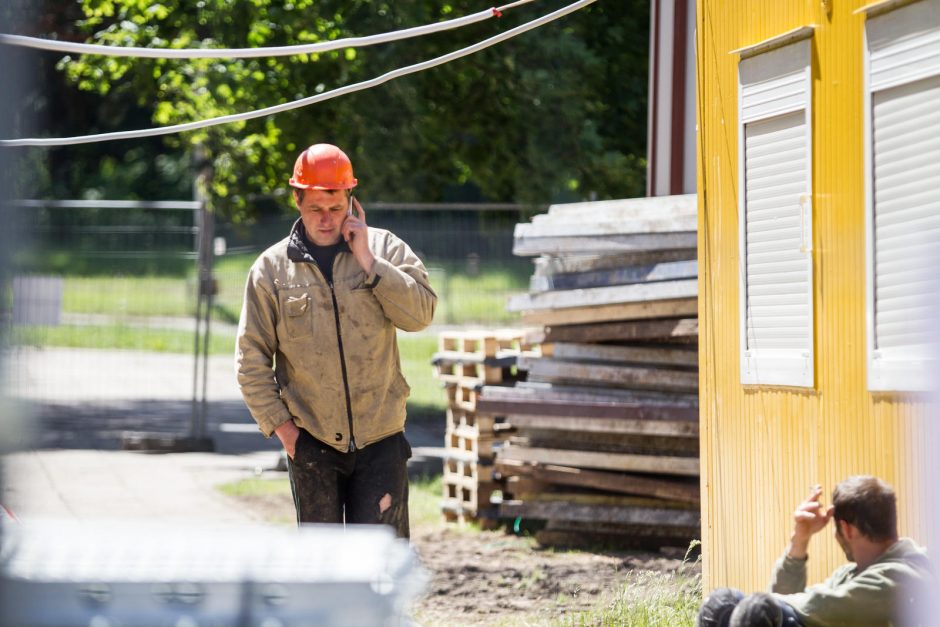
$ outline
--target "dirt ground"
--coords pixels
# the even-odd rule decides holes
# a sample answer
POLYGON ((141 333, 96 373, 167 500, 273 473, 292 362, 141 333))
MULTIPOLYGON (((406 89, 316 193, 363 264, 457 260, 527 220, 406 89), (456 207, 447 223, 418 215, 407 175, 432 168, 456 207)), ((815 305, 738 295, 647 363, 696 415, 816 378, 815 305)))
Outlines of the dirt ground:
MULTIPOLYGON (((461 625, 534 625, 555 624, 564 618, 585 610, 597 610, 614 600, 626 584, 630 586, 632 598, 645 597, 644 587, 657 597, 667 593, 662 586, 681 585, 666 575, 680 571, 692 577, 700 573, 699 563, 683 563, 683 550, 672 548, 657 552, 629 551, 586 551, 542 548, 531 537, 515 535, 504 530, 483 531, 442 522, 435 524, 412 525, 412 544, 431 577, 424 595, 415 605, 412 614, 417 623, 425 627, 439 627, 461 625)), ((256 512, 265 512, 268 520, 289 523, 294 509, 289 497, 281 495, 238 497, 256 512)))
POLYGON ((645 573, 670 573, 681 569, 690 574, 699 572, 697 565, 683 565, 681 555, 641 552, 594 552, 541 548, 531 538, 515 536, 504 531, 470 531, 448 526, 434 529, 417 529, 412 538, 413 545, 433 577, 426 594, 418 603, 413 615, 423 625, 518 625, 545 624, 584 610, 599 609, 614 599, 624 585, 662 584, 665 579, 644 577, 645 573))

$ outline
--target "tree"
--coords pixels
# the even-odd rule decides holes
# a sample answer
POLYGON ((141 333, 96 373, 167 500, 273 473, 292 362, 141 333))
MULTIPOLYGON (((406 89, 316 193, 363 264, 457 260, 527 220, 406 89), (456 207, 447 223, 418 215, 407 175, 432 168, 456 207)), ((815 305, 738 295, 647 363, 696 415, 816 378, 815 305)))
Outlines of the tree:
MULTIPOLYGON (((92 164, 96 153, 133 155, 129 160, 113 163, 112 176, 132 169, 162 146, 164 165, 186 163, 184 156, 199 147, 215 165, 211 192, 233 219, 251 217, 253 196, 283 191, 295 155, 311 142, 326 141, 342 145, 353 158, 366 198, 404 201, 487 200, 535 203, 642 195, 645 166, 648 5, 644 0, 597 3, 563 19, 472 56, 362 92, 263 119, 200 130, 143 143, 122 142, 69 152, 92 164)), ((262 108, 347 85, 469 45, 562 5, 541 1, 505 12, 504 17, 446 33, 373 47, 277 58, 181 61, 85 56, 58 63, 69 84, 95 97, 107 114, 76 132, 142 127, 142 115, 160 126, 262 108)), ((184 0, 78 0, 84 17, 76 25, 96 42, 122 46, 217 47, 279 46, 374 34, 447 19, 481 10, 481 4, 467 0, 418 0, 401 4, 368 0, 200 0, 196 6, 184 0)))

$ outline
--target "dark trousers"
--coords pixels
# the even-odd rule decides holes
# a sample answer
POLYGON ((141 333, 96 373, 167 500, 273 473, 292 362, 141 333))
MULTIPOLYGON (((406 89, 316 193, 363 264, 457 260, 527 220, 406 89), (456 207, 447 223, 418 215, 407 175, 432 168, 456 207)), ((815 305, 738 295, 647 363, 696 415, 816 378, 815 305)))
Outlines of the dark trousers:
POLYGON ((398 433, 351 453, 343 453, 316 439, 305 430, 301 429, 293 458, 288 465, 291 487, 299 523, 387 524, 393 527, 398 537, 409 538, 407 459, 411 458, 411 448, 403 433, 398 433))

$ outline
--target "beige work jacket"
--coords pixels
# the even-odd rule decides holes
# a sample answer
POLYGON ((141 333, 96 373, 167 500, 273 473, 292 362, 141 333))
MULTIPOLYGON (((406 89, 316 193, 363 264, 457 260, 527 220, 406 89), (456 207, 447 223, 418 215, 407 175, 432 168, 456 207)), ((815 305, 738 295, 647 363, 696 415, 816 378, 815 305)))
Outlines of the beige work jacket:
POLYGON ((376 260, 371 275, 367 276, 350 252, 338 252, 333 267, 333 286, 329 285, 301 242, 299 219, 289 236, 260 255, 249 271, 237 337, 236 364, 238 382, 247 406, 265 437, 270 437, 277 426, 289 420, 341 452, 364 447, 404 429, 406 399, 411 391, 402 373, 395 330, 419 331, 431 323, 437 300, 422 262, 402 240, 386 230, 368 227, 369 245, 376 260))

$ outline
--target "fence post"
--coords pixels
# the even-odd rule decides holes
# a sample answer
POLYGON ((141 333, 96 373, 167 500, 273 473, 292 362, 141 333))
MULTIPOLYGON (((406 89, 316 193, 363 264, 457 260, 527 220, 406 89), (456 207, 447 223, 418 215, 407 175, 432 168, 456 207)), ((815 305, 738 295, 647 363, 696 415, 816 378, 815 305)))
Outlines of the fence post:
POLYGON ((207 390, 210 330, 215 282, 212 271, 213 257, 214 217, 210 209, 207 189, 212 177, 212 167, 203 150, 196 150, 197 174, 194 181, 194 199, 200 202, 197 217, 197 300, 195 318, 193 389, 189 444, 190 450, 214 450, 213 442, 206 434, 207 410, 207 390))

